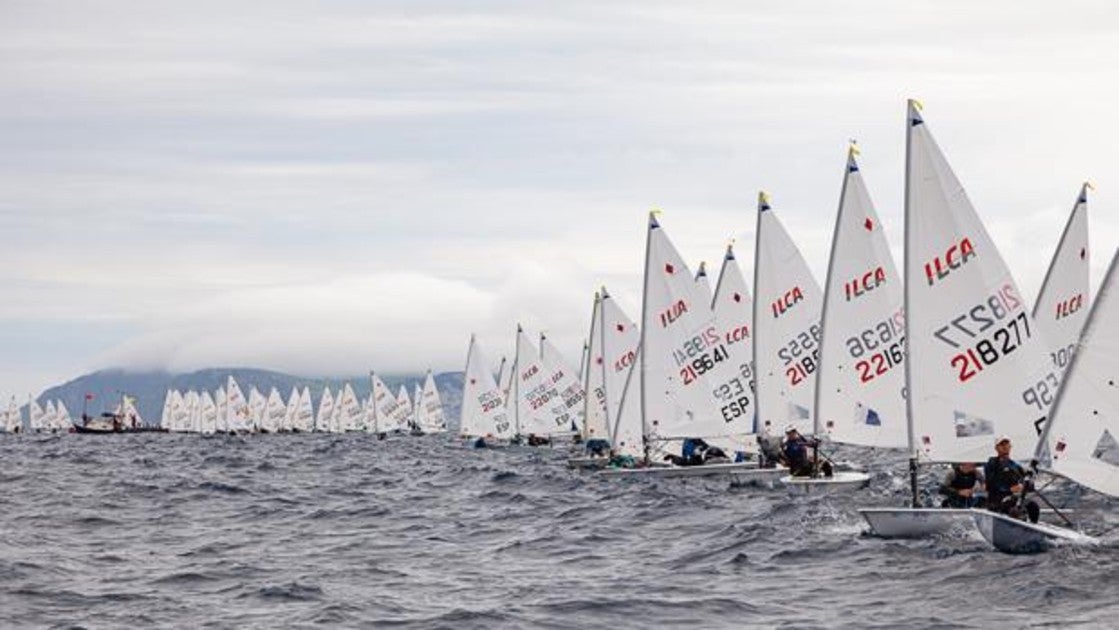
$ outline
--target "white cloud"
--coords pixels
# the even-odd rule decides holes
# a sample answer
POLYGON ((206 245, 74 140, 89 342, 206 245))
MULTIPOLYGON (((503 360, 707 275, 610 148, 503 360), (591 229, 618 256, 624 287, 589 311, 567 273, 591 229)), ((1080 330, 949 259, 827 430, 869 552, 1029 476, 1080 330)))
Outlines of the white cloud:
MULTIPOLYGON (((664 225, 688 261, 717 263, 727 238, 738 238, 737 252, 750 277, 756 191, 764 188, 817 275, 823 277, 845 143, 854 136, 863 148, 863 170, 896 248, 901 231, 904 98, 923 98, 928 120, 1026 292, 1035 292, 1079 182, 1090 177, 1099 186, 1092 203, 1094 269, 1099 277, 1119 234, 1112 201, 1119 177, 1107 171, 1119 134, 1111 123, 1119 16, 1111 3, 823 3, 650 2, 509 6, 503 3, 342 2, 318 3, 65 4, 9 2, 0 21, 0 133, 6 140, 0 159, 0 324, 36 321, 60 331, 78 321, 114 322, 81 356, 54 350, 34 358, 42 385, 99 363, 128 362, 174 366, 237 363, 336 373, 379 367, 458 366, 470 331, 478 332, 494 355, 510 351, 515 322, 546 331, 572 356, 579 350, 593 290, 604 282, 636 318, 646 210, 664 207, 664 225), (429 304, 429 292, 455 304, 429 304)), ((0 348, 0 379, 31 359, 23 348, 0 348)))

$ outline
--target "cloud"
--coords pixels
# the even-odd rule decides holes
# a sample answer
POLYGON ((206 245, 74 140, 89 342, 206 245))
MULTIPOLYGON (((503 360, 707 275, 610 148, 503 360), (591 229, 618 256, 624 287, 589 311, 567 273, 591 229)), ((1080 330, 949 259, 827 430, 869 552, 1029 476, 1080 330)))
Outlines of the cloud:
POLYGON ((897 253, 901 230, 904 98, 923 98, 929 123, 1027 294, 1035 292, 1078 185, 1088 177, 1099 186, 1092 205, 1093 269, 1098 280, 1119 235, 1119 219, 1109 210, 1119 179, 1105 170, 1119 136, 1110 122, 1118 51, 1112 44, 1119 21, 1110 3, 937 3, 932 5, 702 2, 686 6, 665 2, 540 4, 339 1, 338 2, 188 3, 7 4, 0 24, 0 132, 6 144, 0 155, 0 326, 36 322, 46 350, 30 358, 27 345, 0 342, 0 389, 42 386, 91 365, 117 363, 175 366, 234 363, 321 372, 459 365, 470 332, 477 332, 495 357, 510 352, 515 322, 547 331, 570 357, 579 351, 594 289, 604 283, 636 319, 646 211, 662 206, 665 227, 689 263, 716 262, 730 237, 750 278, 756 191, 764 188, 817 276, 823 279, 846 141, 859 138, 864 174, 897 253), (90 343, 68 353, 46 340, 74 329, 89 330, 90 343), (34 358, 34 381, 21 379, 19 366, 34 358))

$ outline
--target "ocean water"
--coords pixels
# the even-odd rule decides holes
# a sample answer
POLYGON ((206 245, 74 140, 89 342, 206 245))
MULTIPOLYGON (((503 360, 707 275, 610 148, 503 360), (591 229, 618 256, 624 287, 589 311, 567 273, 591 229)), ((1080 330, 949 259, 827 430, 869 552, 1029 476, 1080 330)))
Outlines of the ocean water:
POLYGON ((0 627, 169 627, 264 628, 302 626, 454 628, 529 627, 873 627, 1117 627, 1119 615, 1119 521, 1115 501, 1065 487, 1052 490, 1051 498, 1075 502, 1077 519, 1104 541, 1099 548, 1062 547, 1031 557, 995 553, 971 527, 932 541, 890 541, 867 536, 856 506, 905 504, 908 489, 903 456, 848 449, 838 456, 865 462, 873 473, 872 487, 846 497, 792 498, 780 489, 731 488, 727 482, 695 479, 613 480, 567 469, 562 448, 473 450, 446 436, 378 440, 366 435, 219 437, 150 434, 125 436, 0 436, 0 627))

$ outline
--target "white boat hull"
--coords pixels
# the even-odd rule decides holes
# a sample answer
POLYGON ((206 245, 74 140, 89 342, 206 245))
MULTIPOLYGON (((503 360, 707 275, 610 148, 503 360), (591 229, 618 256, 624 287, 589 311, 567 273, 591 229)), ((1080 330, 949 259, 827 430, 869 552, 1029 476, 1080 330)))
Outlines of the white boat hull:
POLYGON ((583 456, 579 457, 569 457, 567 462, 569 468, 580 470, 588 470, 605 468, 609 462, 609 457, 590 457, 583 456))
POLYGON ((831 477, 796 477, 789 475, 781 477, 780 481, 791 493, 800 494, 829 494, 849 492, 866 487, 869 483, 869 477, 866 473, 855 471, 835 471, 831 477))
POLYGON ((860 508, 858 511, 868 523, 874 535, 886 538, 923 538, 943 534, 951 530, 954 525, 961 524, 970 526, 972 513, 971 509, 929 508, 860 508))
POLYGON ((1098 544, 1098 540, 1076 531, 1042 523, 1031 523, 1013 518, 1003 514, 982 510, 972 510, 974 520, 984 538, 1001 552, 1014 554, 1035 553, 1046 551, 1054 543, 1060 542, 1091 545, 1098 544))
POLYGON ((757 471, 769 474, 784 473, 784 469, 759 469, 754 462, 710 464, 698 466, 653 466, 641 468, 609 468, 599 471, 597 474, 608 477, 655 477, 664 478, 687 477, 736 476, 743 474, 748 474, 748 471, 757 471))

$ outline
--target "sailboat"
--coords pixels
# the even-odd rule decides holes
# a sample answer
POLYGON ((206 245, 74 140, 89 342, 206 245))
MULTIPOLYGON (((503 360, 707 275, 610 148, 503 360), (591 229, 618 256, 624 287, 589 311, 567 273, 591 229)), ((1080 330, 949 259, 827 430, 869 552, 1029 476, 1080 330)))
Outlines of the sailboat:
POLYGON ((712 308, 712 302, 698 290, 694 279, 653 212, 649 214, 640 349, 636 356, 639 368, 630 373, 614 430, 613 448, 620 454, 640 459, 646 467, 603 470, 600 474, 611 476, 645 475, 678 476, 725 475, 748 469, 769 476, 782 470, 759 471, 754 462, 726 463, 666 467, 655 461, 671 445, 679 444, 688 438, 731 440, 735 451, 744 450, 754 421, 754 397, 750 387, 751 355, 743 345, 726 343, 723 326, 712 308))
POLYGON ((401 384, 398 390, 396 401, 399 407, 398 416, 400 416, 400 429, 411 432, 415 430, 413 421, 415 412, 413 402, 410 397, 404 384, 401 384))
POLYGON ((881 536, 918 537, 944 531, 970 511, 919 507, 918 463, 984 462, 993 451, 996 436, 1006 435, 1016 444, 1036 444, 1035 424, 1041 424, 1053 400, 1038 395, 1038 385, 1057 386, 1060 378, 1049 356, 1049 347, 1031 318, 1014 279, 929 130, 915 101, 908 101, 905 213, 905 367, 911 508, 859 509, 874 531, 881 536))
POLYGON ((428 369, 422 388, 417 385, 416 396, 416 406, 417 414, 416 425, 423 434, 443 433, 447 430, 445 413, 443 408, 441 398, 432 371, 428 369))
MULTIPOLYGON (((847 155, 824 294, 814 408, 814 434, 834 442, 882 448, 905 448, 907 441, 905 402, 904 361, 905 314, 902 284, 887 243, 882 224, 873 206, 858 164, 856 146, 852 144, 847 155)), ((851 473, 843 472, 838 477, 852 477, 851 473)))
POLYGON ((559 393, 559 398, 553 407, 554 413, 564 416, 568 422, 566 430, 561 432, 558 437, 568 439, 581 432, 584 421, 584 409, 585 391, 582 383, 575 371, 545 334, 541 332, 540 343, 542 364, 546 370, 546 376, 555 386, 559 393))
MULTIPOLYGON (((1081 187, 1050 264, 1032 312, 1032 317, 1050 345, 1051 359, 1062 374, 1070 363, 1088 313, 1089 297, 1088 194, 1090 184, 1084 183, 1081 187)), ((1047 392, 1053 395, 1057 392, 1047 392)))
MULTIPOLYGON (((1115 439, 1119 434, 1119 388, 1116 384, 1119 368, 1119 251, 1112 258, 1096 300, 1093 305, 1034 454, 1033 468, 1049 459, 1047 471, 1111 497, 1119 497, 1119 445, 1115 439)), ((1010 553, 1041 552, 1057 541, 1094 545, 1097 540, 1080 532, 1043 523, 1028 523, 997 513, 976 511, 973 517, 982 535, 999 550, 1010 553)))
POLYGON ((607 414, 602 333, 601 294, 597 290, 594 294, 590 331, 584 353, 585 357, 584 366, 580 375, 584 390, 583 409, 583 421, 581 437, 586 449, 585 453, 573 453, 568 460, 568 466, 574 468, 599 467, 606 463, 605 448, 609 443, 609 427, 607 421, 607 414))
POLYGON ((552 369, 530 341, 522 326, 518 324, 515 339, 515 361, 512 387, 509 396, 508 405, 512 412, 516 438, 526 438, 530 446, 536 446, 547 442, 549 438, 570 431, 574 414, 569 412, 563 402, 558 385, 552 378, 552 369))
POLYGON ((23 429, 22 413, 15 396, 13 395, 10 400, 5 419, 5 431, 10 434, 21 433, 23 429))
POLYGON ((309 387, 304 386, 298 397, 298 401, 295 412, 293 416, 292 427, 292 432, 311 433, 314 429, 314 415, 313 402, 309 387))
POLYGON ((511 439, 514 435, 514 427, 507 414, 505 400, 485 358, 484 354, 474 335, 471 335, 464 374, 463 396, 460 414, 459 432, 461 437, 503 440, 511 439))
POLYGON ((318 408, 318 414, 316 418, 314 431, 328 433, 332 431, 331 418, 334 412, 334 397, 328 385, 324 385, 318 408))

